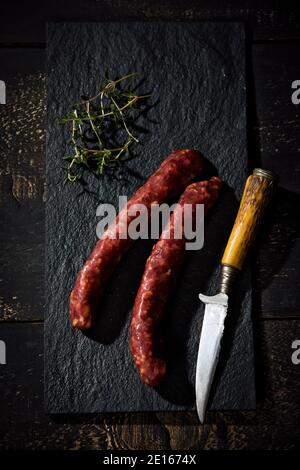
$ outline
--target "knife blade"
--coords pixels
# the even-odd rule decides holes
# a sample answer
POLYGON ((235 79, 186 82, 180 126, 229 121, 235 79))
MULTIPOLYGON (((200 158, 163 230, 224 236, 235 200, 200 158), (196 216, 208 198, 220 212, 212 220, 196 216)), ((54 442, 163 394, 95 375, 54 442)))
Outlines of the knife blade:
POLYGON ((200 300, 205 304, 205 309, 201 332, 197 358, 195 387, 196 391, 196 406, 199 419, 201 423, 204 421, 207 404, 221 348, 221 344, 227 312, 229 295, 237 274, 242 268, 243 263, 257 233, 259 226, 273 190, 274 176, 270 171, 257 168, 247 179, 237 216, 221 261, 221 272, 220 293, 213 296, 199 295, 200 300))

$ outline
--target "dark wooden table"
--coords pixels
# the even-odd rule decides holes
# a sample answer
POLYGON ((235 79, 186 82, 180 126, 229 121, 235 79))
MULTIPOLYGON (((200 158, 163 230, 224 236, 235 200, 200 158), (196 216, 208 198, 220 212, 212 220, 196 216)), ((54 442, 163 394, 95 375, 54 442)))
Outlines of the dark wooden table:
POLYGON ((0 105, 0 218, 1 222, 0 239, 0 339, 5 341, 7 349, 7 365, 0 365, 0 448, 57 449, 294 449, 300 446, 300 365, 292 364, 292 342, 300 338, 299 233, 300 167, 299 106, 291 103, 292 82, 300 78, 300 11, 278 7, 278 1, 232 2, 210 1, 83 0, 72 2, 68 0, 39 3, 10 1, 1 6, 0 53, 0 79, 7 83, 7 105, 0 105), (207 424, 199 426, 195 413, 154 413, 48 417, 43 410, 43 337, 44 263, 45 141, 46 92, 45 59, 45 34, 47 21, 104 21, 129 20, 242 21, 246 24, 247 38, 249 153, 249 170, 258 164, 273 170, 279 175, 279 185, 260 239, 253 253, 254 306, 257 371, 258 406, 256 412, 221 412, 208 415, 207 424))

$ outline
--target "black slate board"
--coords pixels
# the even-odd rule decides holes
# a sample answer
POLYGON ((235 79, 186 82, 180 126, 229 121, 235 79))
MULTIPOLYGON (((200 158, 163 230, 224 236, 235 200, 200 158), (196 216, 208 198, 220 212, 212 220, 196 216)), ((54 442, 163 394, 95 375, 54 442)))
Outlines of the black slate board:
MULTIPOLYGON (((218 288, 218 264, 232 225, 247 174, 244 28, 241 24, 169 23, 94 23, 90 24, 53 24, 48 27, 48 96, 46 286, 45 359, 45 390, 46 408, 50 413, 161 410, 178 410, 194 408, 194 393, 193 388, 196 356, 204 307, 198 301, 198 292, 216 292, 218 288), (207 219, 204 249, 198 252, 190 252, 169 311, 168 347, 170 352, 169 373, 164 383, 156 391, 142 384, 133 365, 129 351, 128 334, 130 311, 146 259, 151 249, 151 242, 138 241, 125 258, 113 278, 101 303, 98 323, 89 336, 70 328, 68 314, 68 300, 75 276, 96 241, 96 208, 101 201, 116 203, 119 194, 131 195, 174 148, 199 148, 213 164, 226 184, 220 201, 207 219), (144 84, 159 100, 143 123, 149 132, 143 135, 136 158, 126 163, 118 180, 105 177, 99 181, 89 177, 89 193, 78 186, 63 187, 62 157, 65 153, 66 132, 56 122, 56 117, 65 114, 81 94, 91 95, 96 91, 106 66, 114 77, 136 70, 147 80, 144 84)), ((209 404, 212 409, 252 409, 255 405, 253 336, 252 328, 250 270, 247 266, 237 284, 230 308, 220 361, 209 404)))

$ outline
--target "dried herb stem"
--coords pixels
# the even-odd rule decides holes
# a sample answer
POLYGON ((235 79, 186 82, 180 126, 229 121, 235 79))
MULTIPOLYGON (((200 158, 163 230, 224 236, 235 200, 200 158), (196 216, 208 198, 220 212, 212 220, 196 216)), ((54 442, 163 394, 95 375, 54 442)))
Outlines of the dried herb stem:
POLYGON ((86 167, 98 175, 103 175, 106 167, 111 167, 119 160, 120 156, 127 153, 130 146, 140 141, 131 128, 136 118, 138 113, 144 109, 149 94, 137 95, 131 88, 131 79, 138 74, 131 73, 113 80, 108 79, 96 94, 92 98, 82 97, 81 101, 73 106, 72 112, 60 118, 59 122, 71 127, 69 146, 74 152, 64 158, 68 163, 66 170, 66 182, 78 181, 81 176, 80 167, 86 167))

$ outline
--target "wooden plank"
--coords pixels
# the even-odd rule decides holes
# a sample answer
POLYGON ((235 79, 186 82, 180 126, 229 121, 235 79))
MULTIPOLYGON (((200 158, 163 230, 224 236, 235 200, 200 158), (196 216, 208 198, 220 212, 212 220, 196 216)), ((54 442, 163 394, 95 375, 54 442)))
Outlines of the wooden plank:
POLYGON ((0 42, 14 44, 45 43, 46 23, 50 21, 107 21, 142 20, 146 21, 155 20, 202 21, 237 21, 244 22, 248 27, 250 35, 256 40, 288 40, 300 38, 300 13, 297 7, 288 8, 284 4, 281 8, 276 1, 266 0, 254 2, 249 0, 241 2, 232 1, 226 2, 226 9, 222 0, 184 0, 175 0, 168 2, 141 0, 79 0, 75 2, 70 0, 54 0, 46 3, 38 3, 31 0, 26 2, 5 2, 1 7, 1 21, 0 42))
POLYGON ((0 365, 0 391, 1 395, 0 410, 0 449, 7 449, 146 449, 185 449, 296 449, 300 442, 300 399, 299 395, 300 377, 300 365, 294 365, 291 360, 292 342, 300 337, 300 320, 280 320, 276 321, 261 321, 256 331, 257 349, 259 402, 257 412, 228 412, 209 413, 206 425, 200 426, 195 413, 136 413, 96 415, 71 415, 51 418, 44 413, 43 404, 43 324, 0 324, 0 339, 5 340, 7 351, 7 365, 0 365))
POLYGON ((43 264, 44 236, 44 174, 45 132, 44 122, 46 110, 45 98, 44 51, 36 49, 27 50, 19 49, 9 50, 0 48, 1 79, 5 81, 7 90, 6 105, 0 105, 1 138, 0 143, 1 162, 0 167, 0 217, 1 221, 0 238, 1 247, 0 258, 1 269, 0 280, 0 320, 36 320, 41 318, 44 294, 43 264))
POLYGON ((253 50, 253 64, 255 83, 256 111, 256 122, 254 122, 253 140, 256 144, 262 166, 270 169, 278 175, 278 185, 261 240, 259 255, 259 264, 257 284, 258 300, 264 317, 289 316, 298 316, 300 311, 300 219, 298 215, 300 204, 300 151, 299 128, 300 107, 292 103, 291 96, 293 91, 291 87, 292 82, 300 77, 300 65, 298 59, 300 52, 300 45, 254 45, 253 50))
POLYGON ((74 449, 107 448, 107 434, 105 423, 96 426, 93 416, 87 423, 83 416, 70 421, 66 418, 62 421, 57 423, 44 413, 43 392, 43 324, 18 323, 20 324, 0 324, 0 339, 5 342, 7 354, 7 365, 0 365, 0 393, 1 397, 0 412, 1 417, 0 424, 0 449, 6 448, 15 449, 24 448, 28 449, 63 448, 74 449))

